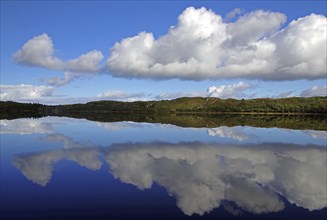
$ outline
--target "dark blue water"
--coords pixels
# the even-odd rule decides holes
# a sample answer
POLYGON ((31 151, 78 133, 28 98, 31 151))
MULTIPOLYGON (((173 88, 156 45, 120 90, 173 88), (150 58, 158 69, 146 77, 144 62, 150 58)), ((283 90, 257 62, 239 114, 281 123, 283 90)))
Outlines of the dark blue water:
POLYGON ((105 123, 58 117, 48 117, 39 119, 1 120, 1 219, 57 219, 61 218, 86 219, 291 219, 325 219, 327 212, 327 170, 326 131, 295 130, 271 128, 236 127, 200 128, 181 128, 169 125, 127 122, 105 123))

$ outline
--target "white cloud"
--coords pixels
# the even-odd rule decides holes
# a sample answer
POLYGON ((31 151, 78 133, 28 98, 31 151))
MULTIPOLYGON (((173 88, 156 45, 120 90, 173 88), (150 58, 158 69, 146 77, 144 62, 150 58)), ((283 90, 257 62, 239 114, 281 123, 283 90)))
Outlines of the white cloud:
POLYGON ((100 69, 99 64, 104 57, 103 56, 101 52, 96 50, 93 50, 93 51, 83 54, 79 57, 75 59, 67 61, 65 69, 68 71, 73 72, 98 72, 100 69))
MULTIPOLYGON (((68 97, 64 96, 62 97, 53 95, 54 91, 57 87, 49 86, 40 86, 26 85, 22 84, 20 85, 0 85, 0 101, 35 102, 51 104, 62 104, 81 103, 93 101, 106 100, 133 101, 149 100, 151 98, 151 94, 139 93, 127 93, 123 91, 117 90, 111 90, 104 92, 92 97, 68 97)), ((63 79, 55 78, 49 79, 48 83, 56 86, 65 84, 75 78, 80 74, 78 73, 74 73, 66 72, 63 79)))
MULTIPOLYGON (((227 32, 229 35, 230 39, 228 39, 226 43, 230 44, 229 47, 242 46, 252 46, 251 44, 259 40, 264 37, 268 37, 276 32, 286 20, 286 16, 283 13, 265 11, 261 10, 257 10, 246 14, 241 17, 235 22, 227 24, 227 32)), ((246 50, 244 47, 242 50, 246 50)))
POLYGON ((69 78, 65 72, 64 79, 60 81, 60 78, 54 78, 49 80, 50 85, 51 84, 60 86, 71 81, 76 78, 83 76, 83 74, 77 74, 75 73, 93 74, 97 73, 101 70, 100 63, 103 58, 102 52, 95 50, 89 52, 78 57, 78 58, 66 61, 66 62, 61 60, 54 55, 54 51, 55 51, 52 40, 46 33, 36 36, 26 42, 21 49, 14 54, 13 58, 17 63, 22 64, 43 67, 49 69, 69 72, 69 78))
POLYGON ((206 95, 206 93, 205 92, 201 92, 197 91, 199 92, 172 92, 160 93, 160 94, 155 96, 155 99, 158 100, 169 100, 178 98, 183 97, 205 97, 206 95))
POLYGON ((216 87, 217 86, 212 86, 208 88, 207 92, 207 96, 210 97, 214 97, 226 99, 227 98, 240 98, 244 97, 243 91, 247 90, 251 85, 247 83, 240 81, 240 82, 233 84, 227 85, 223 85, 216 87))
POLYGON ((327 41, 327 20, 325 16, 321 15, 312 14, 293 21, 283 30, 277 33, 272 39, 276 45, 276 52, 278 63, 277 71, 280 79, 317 78, 326 78, 327 71, 326 62, 327 57, 326 53, 327 41))
POLYGON ((147 100, 147 95, 143 93, 127 93, 123 91, 117 90, 108 90, 108 91, 98 94, 97 97, 99 99, 119 100, 122 101, 132 101, 147 100))
MULTIPOLYGON (((168 79, 196 80, 230 78, 274 80, 321 79, 326 77, 327 70, 326 57, 326 38, 327 20, 325 16, 313 14, 292 21, 281 30, 282 26, 286 21, 286 17, 283 13, 260 10, 245 13, 234 22, 225 22, 221 16, 203 7, 199 8, 189 7, 180 14, 176 26, 172 26, 166 34, 156 39, 151 32, 140 32, 137 36, 128 37, 114 44, 105 66, 100 66, 104 56, 100 51, 94 50, 82 55, 77 58, 66 61, 62 61, 54 55, 54 48, 51 38, 46 34, 39 35, 27 41, 22 48, 12 56, 17 63, 44 67, 50 69, 71 72, 71 74, 65 74, 63 78, 53 78, 49 80, 50 84, 60 86, 84 75, 93 76, 98 73, 106 72, 116 77, 133 78, 168 79)), ((231 18, 241 13, 242 9, 235 9, 226 18, 231 18)))
POLYGON ((68 72, 64 72, 64 76, 62 78, 58 77, 53 77, 46 80, 47 84, 51 85, 52 86, 62 86, 67 84, 75 79, 83 76, 82 74, 78 73, 68 72))
POLYGON ((292 93, 295 91, 285 91, 287 92, 283 92, 276 96, 273 96, 273 98, 285 98, 292 97, 292 93))
POLYGON ((19 85, 0 85, 0 100, 3 101, 7 101, 11 100, 16 101, 37 101, 45 97, 53 96, 52 95, 52 94, 55 88, 51 86, 40 86, 26 85, 23 84, 19 85))
POLYGON ((310 88, 304 90, 296 94, 294 94, 294 90, 290 91, 283 92, 276 96, 271 96, 274 98, 286 98, 294 96, 307 97, 323 96, 327 96, 327 86, 323 86, 321 85, 319 86, 313 86, 310 88))
POLYGON ((167 34, 155 40, 152 33, 141 32, 136 36, 124 39, 114 45, 111 49, 111 54, 107 62, 107 66, 113 75, 119 77, 146 78, 159 79, 176 78, 188 80, 195 80, 229 78, 242 78, 272 80, 287 80, 324 78, 326 73, 326 16, 313 14, 291 22, 284 30, 280 30, 282 25, 286 20, 286 16, 282 13, 259 10, 244 14, 236 22, 228 23, 223 22, 221 16, 216 14, 212 11, 204 8, 196 9, 190 6, 179 16, 177 25, 170 28, 167 34))
POLYGON ((313 86, 312 88, 305 90, 300 93, 300 96, 306 97, 321 96, 327 96, 327 86, 313 86))
POLYGON ((244 11, 244 9, 239 8, 235 8, 226 15, 224 20, 227 22, 231 20, 237 16, 243 13, 244 11))
POLYGON ((16 62, 29 65, 45 67, 45 68, 54 69, 62 69, 63 67, 63 62, 54 56, 54 52, 53 43, 51 39, 46 33, 36 36, 26 42, 21 49, 14 54, 13 57, 16 62))

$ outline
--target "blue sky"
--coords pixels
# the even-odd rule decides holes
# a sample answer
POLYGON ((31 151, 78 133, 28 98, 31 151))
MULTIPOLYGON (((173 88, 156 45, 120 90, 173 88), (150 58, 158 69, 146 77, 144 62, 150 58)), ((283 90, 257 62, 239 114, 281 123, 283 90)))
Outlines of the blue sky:
POLYGON ((1 1, 1 44, 0 48, 1 70, 1 100, 10 100, 26 102, 39 102, 52 104, 78 102, 102 99, 111 99, 127 101, 155 99, 169 99, 181 96, 211 96, 223 98, 246 98, 326 95, 326 63, 321 61, 326 60, 326 1, 321 1, 1 1), (290 22, 305 17, 290 27, 290 22), (296 39, 289 44, 289 38, 296 39), (206 91, 211 87, 210 93, 206 91), (320 28, 323 23, 325 28, 320 28))

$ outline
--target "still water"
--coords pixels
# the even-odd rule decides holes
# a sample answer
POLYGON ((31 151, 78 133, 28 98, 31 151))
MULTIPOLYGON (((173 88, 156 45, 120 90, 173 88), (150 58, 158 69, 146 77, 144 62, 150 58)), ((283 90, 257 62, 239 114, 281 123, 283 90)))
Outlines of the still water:
POLYGON ((1 219, 126 219, 310 219, 324 219, 327 215, 327 170, 326 131, 310 130, 296 130, 277 128, 260 128, 245 126, 206 128, 182 128, 174 125, 128 122, 99 122, 61 117, 46 117, 37 119, 27 119, 1 120, 1 219))

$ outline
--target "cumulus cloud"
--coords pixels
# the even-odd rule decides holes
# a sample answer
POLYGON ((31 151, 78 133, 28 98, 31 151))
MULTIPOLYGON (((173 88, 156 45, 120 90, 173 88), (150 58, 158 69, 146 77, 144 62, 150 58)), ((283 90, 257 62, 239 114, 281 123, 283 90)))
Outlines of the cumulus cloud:
POLYGON ((171 92, 161 93, 155 96, 154 98, 157 100, 167 100, 174 99, 182 97, 204 97, 206 96, 205 92, 202 92, 196 91, 194 92, 171 92))
POLYGON ((321 96, 327 96, 327 86, 313 86, 312 88, 305 90, 301 92, 300 96, 306 97, 321 96))
MULTIPOLYGON (((225 43, 229 44, 228 47, 243 46, 252 46, 251 44, 259 40, 264 37, 268 37, 275 33, 281 26, 286 21, 286 17, 283 13, 265 11, 261 10, 257 10, 246 14, 239 18, 236 22, 227 24, 227 30, 226 30, 229 35, 230 39, 228 39, 225 43)), ((241 48, 242 50, 247 49, 241 48)))
POLYGON ((36 101, 42 99, 42 98, 52 96, 52 94, 55 88, 51 86, 37 86, 21 84, 22 85, 0 85, 0 100, 3 101, 15 100, 16 101, 36 101))
POLYGON ((82 76, 78 73, 74 73, 66 72, 63 79, 57 78, 52 78, 48 80, 49 85, 50 84, 54 86, 45 86, 23 85, 25 84, 17 85, 0 85, 0 100, 2 101, 37 102, 51 104, 66 104, 86 102, 104 100, 131 101, 143 101, 156 98, 152 94, 140 93, 129 93, 119 90, 109 90, 98 94, 98 95, 87 97, 73 97, 59 96, 53 94, 57 86, 63 85, 76 78, 82 76))
POLYGON ((235 8, 226 15, 224 20, 227 22, 231 20, 237 16, 243 13, 244 11, 244 9, 239 8, 235 8))
POLYGON ((43 86, 21 85, 0 85, 1 91, 0 95, 1 101, 15 101, 28 102, 33 101, 42 103, 47 104, 65 104, 82 103, 94 101, 105 100, 125 101, 129 102, 138 101, 158 100, 169 99, 175 99, 181 97, 205 97, 207 93, 203 92, 171 92, 155 94, 150 93, 136 92, 129 93, 121 90, 109 90, 100 93, 94 96, 86 97, 72 97, 60 96, 52 95, 57 86, 64 85, 73 80, 77 78, 83 76, 78 73, 65 73, 64 78, 60 78, 56 77, 52 78, 47 81, 51 86, 43 86))
POLYGON ((65 69, 66 71, 77 72, 98 72, 100 69, 99 64, 104 57, 103 56, 101 52, 96 50, 93 50, 93 51, 86 53, 75 59, 67 61, 65 69))
POLYGON ((179 17, 177 25, 170 28, 167 34, 155 40, 153 33, 142 32, 133 37, 126 38, 114 45, 111 49, 111 54, 107 62, 107 66, 114 76, 121 77, 146 78, 159 79, 176 78, 190 80, 216 79, 223 78, 243 78, 269 80, 287 80, 324 78, 326 73, 326 16, 312 14, 293 21, 281 31, 282 24, 286 23, 286 16, 282 13, 259 10, 244 14, 234 22, 224 22, 221 16, 203 7, 198 9, 189 6, 179 17))
POLYGON ((273 98, 286 98, 294 96, 307 97, 323 96, 327 96, 327 86, 311 86, 313 87, 304 90, 296 94, 295 95, 294 90, 290 91, 283 92, 276 96, 273 96, 273 98))
POLYGON ((110 49, 111 53, 104 66, 100 65, 104 57, 101 51, 95 50, 86 53, 73 60, 63 61, 56 57, 52 39, 46 34, 42 34, 27 41, 20 50, 12 56, 17 63, 43 67, 50 69, 70 72, 76 74, 65 74, 63 78, 54 78, 49 80, 49 84, 59 86, 85 75, 92 76, 97 73, 106 72, 116 77, 133 78, 168 79, 196 80, 230 78, 274 80, 318 79, 325 78, 327 70, 326 63, 326 31, 327 21, 324 15, 311 14, 292 21, 282 29, 286 21, 286 15, 276 12, 258 10, 242 14, 236 21, 230 22, 231 18, 241 14, 242 10, 237 8, 227 15, 225 20, 218 14, 209 9, 188 7, 179 15, 177 24, 171 27, 166 34, 156 39, 152 32, 141 32, 135 36, 125 38, 118 42, 110 49))
POLYGON ((106 91, 97 95, 97 98, 102 99, 118 100, 125 101, 134 101, 145 100, 149 99, 146 97, 150 95, 148 94, 149 95, 142 93, 127 93, 123 91, 117 90, 110 90, 106 91))
POLYGON ((16 52, 13 56, 14 60, 18 63, 36 66, 39 66, 51 69, 62 69, 63 67, 63 62, 54 56, 54 50, 53 43, 51 39, 46 33, 36 36, 26 42, 20 50, 16 52))
POLYGON ((46 33, 34 37, 26 42, 20 50, 13 54, 13 58, 17 63, 22 64, 42 67, 53 70, 65 71, 70 73, 65 73, 64 77, 60 82, 60 78, 54 78, 49 80, 49 84, 61 86, 69 82, 75 78, 82 76, 84 74, 71 74, 74 73, 90 73, 94 74, 99 72, 101 68, 100 63, 104 57, 100 51, 94 50, 82 55, 75 59, 69 60, 65 62, 56 57, 54 53, 55 51, 52 40, 46 33))
POLYGON ((76 79, 83 76, 82 74, 78 73, 68 72, 64 72, 64 73, 63 77, 53 77, 46 80, 47 84, 51 85, 52 86, 62 86, 67 84, 75 79, 76 79))
POLYGON ((102 99, 118 100, 123 101, 137 101, 158 100, 169 100, 178 98, 183 97, 205 97, 207 93, 198 91, 192 92, 167 92, 158 94, 144 93, 127 93, 123 91, 119 90, 109 90, 104 92, 97 95, 97 98, 102 99))
POLYGON ((273 98, 285 98, 292 97, 292 93, 295 91, 285 91, 287 92, 283 92, 277 95, 278 96, 273 96, 273 98))
POLYGON ((240 81, 240 82, 233 84, 227 85, 223 85, 216 87, 217 86, 212 86, 208 88, 207 92, 207 96, 210 97, 214 97, 226 99, 227 98, 240 98, 244 97, 243 91, 244 91, 250 88, 251 86, 250 84, 240 81))
POLYGON ((284 29, 277 33, 272 39, 276 45, 276 52, 278 63, 278 74, 284 73, 287 75, 281 78, 291 79, 306 78, 312 79, 315 78, 325 78, 327 73, 326 61, 327 33, 327 20, 325 16, 321 15, 312 14, 293 21, 284 29))

